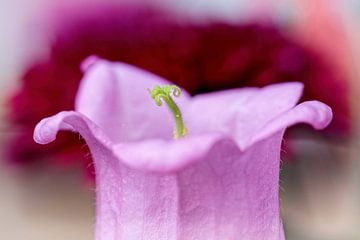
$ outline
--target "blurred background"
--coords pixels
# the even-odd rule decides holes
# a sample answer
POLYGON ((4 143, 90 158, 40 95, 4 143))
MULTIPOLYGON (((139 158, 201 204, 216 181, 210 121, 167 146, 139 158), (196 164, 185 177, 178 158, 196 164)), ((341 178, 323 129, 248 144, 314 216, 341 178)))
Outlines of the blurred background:
POLYGON ((0 0, 0 72, 1 128, 0 143, 1 158, 0 167, 0 239, 32 240, 49 239, 92 239, 94 220, 94 174, 88 149, 78 135, 63 132, 55 143, 45 146, 36 145, 32 139, 33 128, 40 119, 60 111, 73 109, 73 100, 82 74, 79 68, 81 61, 89 55, 97 55, 107 59, 125 61, 161 75, 194 94, 247 86, 264 86, 272 83, 288 81, 299 81, 305 84, 303 100, 313 99, 320 100, 331 106, 334 112, 334 120, 328 128, 318 133, 304 126, 296 126, 287 131, 283 144, 281 172, 281 196, 282 214, 287 240, 360 240, 360 145, 358 117, 359 112, 360 50, 360 2, 356 0, 183 0, 138 0, 134 1, 104 0, 53 1, 49 0, 0 0))

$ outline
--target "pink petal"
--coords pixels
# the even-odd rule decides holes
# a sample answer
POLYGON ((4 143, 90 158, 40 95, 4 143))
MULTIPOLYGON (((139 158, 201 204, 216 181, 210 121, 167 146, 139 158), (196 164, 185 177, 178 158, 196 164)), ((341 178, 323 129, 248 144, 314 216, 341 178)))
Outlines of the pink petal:
MULTIPOLYGON (((225 139, 214 144, 208 143, 209 152, 203 152, 202 159, 178 171, 160 174, 132 168, 124 164, 121 159, 115 156, 111 149, 119 150, 118 146, 114 146, 97 126, 80 113, 72 112, 61 112, 55 116, 42 120, 36 128, 34 137, 37 142, 44 143, 54 140, 56 132, 60 129, 70 129, 78 131, 83 135, 89 145, 95 160, 97 192, 97 211, 96 240, 120 239, 131 240, 182 240, 205 239, 209 240, 228 239, 281 239, 282 229, 279 215, 278 182, 280 145, 282 137, 282 132, 277 133, 266 139, 256 143, 242 153, 233 141, 225 139)), ((169 151, 176 151, 181 157, 186 157, 186 151, 196 152, 201 146, 201 137, 195 137, 174 142, 169 151), (176 148, 177 144, 184 149, 184 156, 176 148)), ((171 164, 177 156, 164 154, 163 161, 168 160, 171 164)), ((155 141, 148 146, 158 149, 155 141)), ((142 152, 141 155, 146 156, 148 152, 142 152)), ((132 154, 139 154, 136 150, 132 154)))
POLYGON ((100 153, 95 159, 106 159, 102 166, 100 172, 97 167, 98 183, 97 181, 98 205, 96 240, 114 239, 137 240, 191 240, 198 239, 217 240, 222 239, 275 240, 284 238, 280 216, 278 192, 279 157, 282 134, 281 132, 248 148, 245 152, 241 152, 233 142, 225 141, 217 144, 212 149, 203 159, 177 172, 165 174, 158 174, 135 170, 124 166, 116 159, 100 153))
POLYGON ((85 138, 86 141, 90 148, 95 147, 100 147, 104 148, 111 149, 113 144, 106 134, 94 123, 82 114, 74 111, 64 111, 57 114, 47 118, 41 120, 36 126, 34 132, 34 139, 36 143, 42 144, 46 144, 51 142, 55 140, 58 131, 63 130, 68 130, 72 131, 79 132, 81 136, 85 138))
MULTIPOLYGON (((215 145, 225 141, 235 141, 230 132, 227 134, 215 133, 201 134, 193 136, 191 135, 183 139, 176 141, 154 140, 150 140, 133 143, 121 143, 114 146, 114 154, 125 163, 133 168, 141 170, 159 172, 167 172, 176 171, 204 158, 211 150, 215 145)), ((255 129, 253 134, 240 143, 239 140, 235 143, 240 151, 245 151, 253 145, 279 132, 283 132, 288 127, 300 123, 306 123, 312 125, 314 128, 319 129, 326 127, 330 122, 332 118, 332 113, 330 108, 325 104, 315 101, 309 101, 301 104, 270 119, 255 129)))
POLYGON ((175 176, 170 174, 164 175, 153 175, 132 169, 122 164, 120 160, 114 156, 111 150, 113 145, 96 124, 87 119, 87 117, 78 112, 62 112, 49 118, 43 119, 37 126, 34 133, 34 138, 36 142, 43 144, 49 143, 55 139, 57 131, 64 129, 78 131, 86 140, 90 148, 95 161, 97 193, 96 240, 124 239, 129 240, 133 239, 140 240, 167 240, 176 239, 176 235, 178 227, 177 220, 177 214, 178 202, 176 198, 178 191, 176 184, 174 184, 175 176))
POLYGON ((225 141, 217 145, 207 154, 203 160, 186 168, 178 174, 179 200, 180 204, 179 209, 181 232, 179 239, 208 239, 215 240, 222 239, 273 240, 283 239, 282 225, 280 220, 279 199, 278 195, 279 189, 279 158, 282 136, 282 132, 278 132, 270 137, 253 145, 243 152, 239 151, 238 147, 231 141, 225 141))
MULTIPOLYGON (((192 121, 188 120, 189 132, 196 134, 207 132, 220 132, 229 135, 235 139, 241 149, 245 149, 257 135, 258 131, 264 127, 268 121, 275 119, 282 113, 287 111, 295 106, 302 94, 303 86, 301 83, 293 82, 291 83, 284 83, 271 85, 263 88, 257 88, 241 89, 200 95, 195 97, 191 102, 185 113, 185 117, 190 116, 192 121)), ((283 125, 282 128, 277 129, 273 133, 288 127, 283 125)))
MULTIPOLYGON (((82 65, 83 69, 87 70, 85 76, 80 85, 76 99, 76 111, 81 112, 95 123, 115 142, 135 141, 135 140, 158 137, 168 139, 172 139, 173 119, 169 111, 166 106, 158 107, 149 95, 148 89, 152 89, 155 85, 172 84, 167 81, 159 77, 148 72, 124 63, 114 63, 99 59, 95 57, 89 57, 82 65)), ((181 106, 184 106, 188 98, 188 94, 183 90, 183 95, 175 101, 181 106)))
POLYGON ((203 135, 188 136, 185 138, 174 141, 169 141, 161 139, 147 140, 131 143, 120 143, 114 146, 113 150, 115 156, 123 161, 128 166, 135 169, 148 171, 150 172, 167 173, 177 171, 185 167, 194 162, 202 160, 204 156, 206 156, 210 149, 219 142, 226 140, 225 136, 217 134, 201 134, 203 135))
POLYGON ((330 107, 318 101, 308 101, 302 103, 298 105, 294 108, 281 114, 275 118, 267 122, 263 127, 263 128, 256 132, 252 139, 247 143, 247 146, 251 145, 256 142, 270 136, 276 132, 280 129, 284 129, 290 126, 294 125, 298 123, 305 123, 311 125, 316 129, 322 129, 327 126, 328 126, 332 119, 332 112, 330 107))
MULTIPOLYGON (((102 130, 84 116, 75 112, 62 112, 50 118, 42 120, 38 125, 35 131, 35 140, 40 143, 47 143, 55 139, 56 132, 60 129, 79 131, 84 138, 96 139, 97 144, 105 145, 111 153, 119 159, 123 164, 135 169, 153 172, 171 172, 180 170, 194 162, 202 160, 215 145, 225 141, 234 141, 230 134, 226 135, 219 133, 213 133, 194 135, 190 135, 185 138, 175 141, 171 141, 160 139, 151 139, 134 142, 113 144, 102 130)), ((240 151, 244 151, 252 145, 280 131, 284 131, 287 127, 300 122, 312 125, 317 129, 323 128, 328 125, 332 117, 330 108, 326 105, 316 101, 309 101, 301 104, 283 113, 263 124, 248 140, 244 145, 236 143, 240 151)))

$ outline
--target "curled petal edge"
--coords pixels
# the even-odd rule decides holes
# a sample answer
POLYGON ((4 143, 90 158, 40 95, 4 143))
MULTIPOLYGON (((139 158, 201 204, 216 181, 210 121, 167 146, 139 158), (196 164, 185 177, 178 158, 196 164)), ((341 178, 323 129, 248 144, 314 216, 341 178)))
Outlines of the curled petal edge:
POLYGON ((42 119, 36 126, 35 128, 33 137, 35 142, 41 144, 47 144, 55 140, 57 133, 61 130, 67 130, 80 133, 81 136, 86 140, 87 144, 94 143, 100 144, 106 148, 111 149, 113 144, 103 131, 93 122, 84 115, 78 112, 74 111, 62 111, 50 117, 42 119))
POLYGON ((245 149, 257 142, 270 136, 281 129, 285 129, 288 127, 301 123, 307 124, 311 125, 314 129, 319 130, 326 128, 330 123, 333 117, 332 111, 330 107, 322 102, 316 101, 308 101, 301 103, 289 110, 284 112, 272 119, 267 122, 258 132, 253 135, 254 137, 249 140, 242 145, 241 149, 245 149))

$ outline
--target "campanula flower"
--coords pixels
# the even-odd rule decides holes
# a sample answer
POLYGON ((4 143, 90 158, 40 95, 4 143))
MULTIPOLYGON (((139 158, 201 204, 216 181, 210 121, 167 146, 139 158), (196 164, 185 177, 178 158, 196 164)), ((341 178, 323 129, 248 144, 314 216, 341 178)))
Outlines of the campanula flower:
POLYGON ((169 82, 153 74, 130 65, 90 58, 83 63, 85 74, 77 94, 74 111, 64 111, 43 120, 35 127, 34 138, 37 143, 46 144, 55 140, 58 130, 78 131, 86 141, 93 157, 96 173, 96 240, 236 240, 269 240, 285 239, 279 211, 279 177, 280 151, 283 134, 286 128, 297 123, 308 123, 318 130, 328 125, 332 117, 331 109, 319 101, 309 101, 296 105, 302 93, 302 83, 285 83, 272 85, 262 88, 243 88, 198 95, 192 97, 184 91, 171 86, 169 82), (173 138, 173 116, 180 118, 176 123, 177 139, 173 138), (167 95, 157 100, 159 94, 167 95), (165 106, 156 106, 169 104, 170 110, 165 106))

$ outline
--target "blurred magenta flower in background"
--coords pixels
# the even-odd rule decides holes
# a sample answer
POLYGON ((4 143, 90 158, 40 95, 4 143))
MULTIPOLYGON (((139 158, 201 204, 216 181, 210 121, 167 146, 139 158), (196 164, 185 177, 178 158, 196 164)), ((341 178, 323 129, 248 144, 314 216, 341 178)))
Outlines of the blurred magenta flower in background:
POLYGON ((64 111, 41 121, 35 129, 34 138, 38 143, 45 144, 55 140, 58 130, 69 130, 79 132, 85 139, 94 158, 96 172, 97 202, 96 240, 117 239, 175 240, 206 239, 211 240, 240 238, 245 239, 285 239, 279 212, 279 167, 281 143, 285 128, 296 123, 309 123, 317 129, 326 128, 332 117, 331 109, 319 101, 309 101, 296 105, 301 95, 302 83, 286 83, 273 85, 262 88, 245 88, 197 95, 193 97, 186 93, 177 102, 183 114, 184 120, 188 128, 188 135, 178 140, 171 140, 172 122, 166 109, 156 107, 147 90, 157 85, 170 84, 165 80, 150 73, 129 65, 90 58, 82 65, 87 69, 76 98, 75 111, 64 111))
MULTIPOLYGON (((196 22, 182 21, 175 17, 171 17, 171 13, 142 7, 109 7, 103 6, 83 14, 79 11, 74 14, 62 14, 59 21, 53 27, 55 37, 52 43, 49 58, 34 62, 24 74, 20 88, 10 100, 11 106, 11 121, 20 126, 22 131, 12 141, 10 148, 11 159, 15 162, 33 162, 42 159, 55 159, 57 163, 67 165, 82 164, 87 151, 77 135, 69 133, 62 133, 57 142, 47 145, 46 150, 34 144, 31 138, 33 128, 38 120, 65 109, 73 109, 75 94, 82 75, 78 67, 83 59, 94 54, 104 58, 130 63, 160 75, 187 90, 191 95, 244 86, 263 86, 273 83, 289 81, 303 82, 305 86, 303 100, 317 99, 331 106, 334 112, 334 119, 327 130, 327 136, 349 136, 351 128, 346 81, 340 78, 336 69, 333 69, 321 55, 283 34, 280 28, 274 24, 257 22, 242 24, 233 24, 216 21, 201 24, 196 22)), ((86 163, 90 163, 92 159, 86 159, 86 163)))

